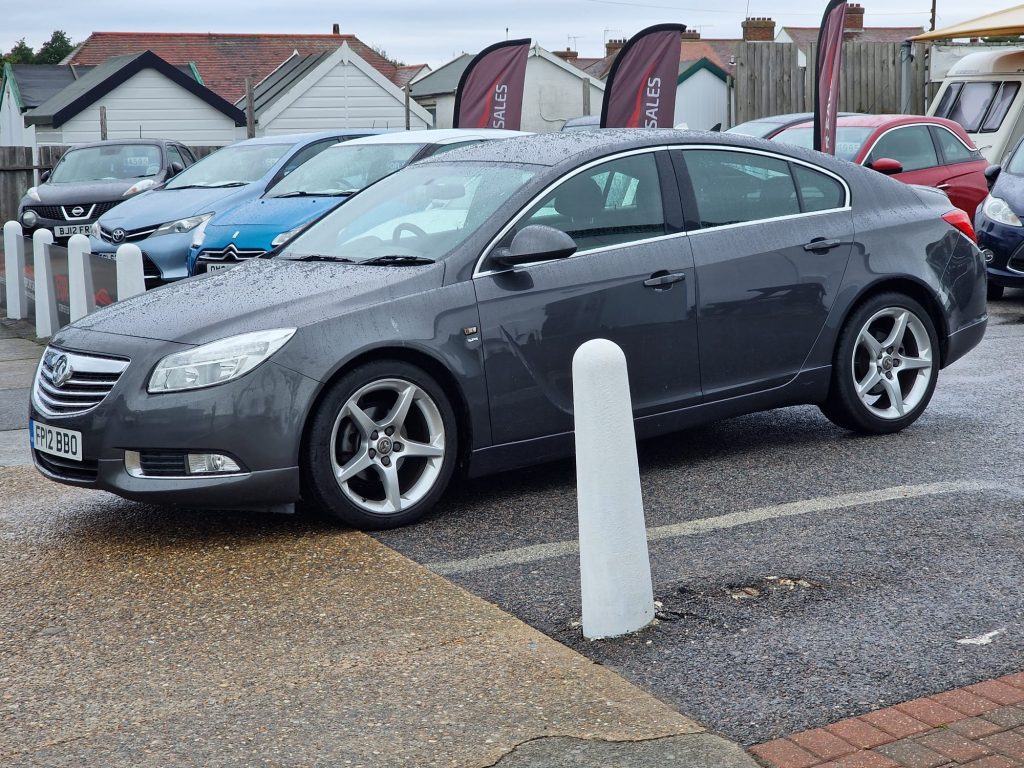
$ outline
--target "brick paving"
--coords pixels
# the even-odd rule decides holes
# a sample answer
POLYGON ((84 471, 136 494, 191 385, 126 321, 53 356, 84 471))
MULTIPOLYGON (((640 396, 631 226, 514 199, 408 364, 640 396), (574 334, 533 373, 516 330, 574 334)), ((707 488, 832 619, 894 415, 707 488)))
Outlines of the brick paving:
POLYGON ((1018 673, 952 691, 918 699, 755 746, 749 750, 762 764, 771 768, 953 768, 958 765, 973 768, 1024 768, 1024 673, 1018 673))

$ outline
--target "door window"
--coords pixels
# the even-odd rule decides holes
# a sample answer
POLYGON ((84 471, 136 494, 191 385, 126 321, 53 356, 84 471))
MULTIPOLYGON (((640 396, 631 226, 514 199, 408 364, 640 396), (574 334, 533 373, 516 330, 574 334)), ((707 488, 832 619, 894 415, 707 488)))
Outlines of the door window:
POLYGON ((895 129, 882 136, 875 144, 865 163, 870 164, 879 159, 884 158, 894 159, 902 165, 905 172, 935 167, 939 164, 935 149, 928 127, 924 125, 913 125, 895 129))
POLYGON ((934 133, 946 164, 955 164, 979 159, 980 155, 976 150, 971 150, 954 134, 944 128, 934 128, 934 133))
POLYGON ((315 143, 308 146, 299 151, 288 160, 282 171, 282 175, 286 175, 292 172, 296 168, 318 154, 325 149, 333 145, 338 143, 339 139, 328 139, 328 140, 315 143))
POLYGON ((179 163, 183 170, 187 165, 178 150, 174 145, 167 145, 167 151, 169 160, 169 164, 175 162, 179 163))
POLYGON ((514 233, 529 225, 542 224, 559 229, 571 236, 577 244, 578 252, 661 236, 667 233, 657 165, 652 152, 620 158, 601 164, 567 179, 535 205, 520 221, 502 244, 508 246, 514 233))
POLYGON ((774 218, 801 213, 800 203, 787 161, 772 157, 736 151, 710 150, 686 150, 683 155, 693 189, 701 229, 774 218))
POLYGON ((793 165, 794 173, 800 192, 804 212, 814 212, 840 208, 845 205, 845 191, 842 185, 835 179, 825 174, 800 165, 793 165))

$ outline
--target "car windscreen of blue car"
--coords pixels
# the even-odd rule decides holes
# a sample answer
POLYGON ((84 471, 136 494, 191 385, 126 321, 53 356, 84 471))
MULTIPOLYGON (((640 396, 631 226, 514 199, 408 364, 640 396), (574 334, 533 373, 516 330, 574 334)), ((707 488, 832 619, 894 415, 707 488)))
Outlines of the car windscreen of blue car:
POLYGON ((193 236, 188 265, 190 275, 216 272, 237 265, 239 261, 258 256, 285 242, 307 225, 351 195, 408 164, 426 145, 422 142, 357 144, 342 143, 329 148, 279 181, 262 197, 240 205, 203 223, 193 236))

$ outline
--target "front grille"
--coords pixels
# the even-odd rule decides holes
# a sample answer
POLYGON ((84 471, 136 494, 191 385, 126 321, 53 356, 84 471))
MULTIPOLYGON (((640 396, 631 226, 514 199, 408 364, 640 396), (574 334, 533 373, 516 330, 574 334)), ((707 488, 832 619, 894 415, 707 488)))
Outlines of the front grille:
POLYGON ((144 239, 154 232, 158 228, 155 226, 146 227, 129 230, 100 226, 100 236, 102 240, 117 245, 144 239), (114 235, 115 230, 123 233, 120 239, 116 239, 114 235))
POLYGON ((67 458, 56 456, 38 451, 34 451, 34 457, 38 464, 49 473, 63 479, 82 482, 94 482, 98 476, 98 461, 92 460, 75 461, 67 458))
POLYGON ((43 355, 33 390, 34 405, 44 414, 52 416, 68 416, 84 413, 99 405, 112 389, 129 364, 127 360, 86 355, 68 352, 49 346, 43 355))
POLYGON ((109 201, 105 202, 76 204, 27 206, 25 210, 31 210, 37 213, 42 218, 61 221, 79 221, 94 220, 116 206, 121 201, 109 201), (82 215, 76 216, 71 213, 76 207, 81 207, 83 211, 82 215))
POLYGON ((183 477, 188 475, 186 455, 182 452, 158 451, 139 451, 140 467, 144 476, 151 477, 183 477))
POLYGON ((234 244, 230 244, 224 248, 219 250, 204 250, 199 253, 198 260, 203 261, 233 261, 246 260, 258 257, 264 255, 267 251, 260 249, 237 249, 234 244))
POLYGON ((39 216, 46 219, 57 220, 63 220, 65 218, 60 206, 54 205, 42 205, 38 206, 26 206, 26 210, 30 210, 34 212, 39 216))
POLYGON ((1007 265, 1009 269, 1018 272, 1024 273, 1024 244, 1021 244, 1010 257, 1007 265))
POLYGON ((143 253, 142 256, 144 278, 147 280, 156 280, 162 278, 162 274, 158 266, 149 258, 147 254, 143 253))

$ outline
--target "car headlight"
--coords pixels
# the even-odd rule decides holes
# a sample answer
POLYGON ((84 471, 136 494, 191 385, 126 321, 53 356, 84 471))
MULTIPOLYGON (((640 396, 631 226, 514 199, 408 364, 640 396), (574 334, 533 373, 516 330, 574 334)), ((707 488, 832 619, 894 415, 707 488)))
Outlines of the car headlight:
POLYGON ((42 202, 40 196, 39 196, 37 187, 34 186, 29 188, 26 192, 26 196, 37 202, 42 202))
POLYGON ((990 195, 985 201, 983 205, 983 212, 985 216, 994 221, 1009 226, 1020 227, 1024 225, 1019 217, 1014 212, 1005 200, 990 195))
POLYGON ((152 234, 151 237, 169 234, 177 234, 189 232, 199 226, 212 217, 215 213, 211 212, 161 224, 152 234))
POLYGON ((161 393, 197 389, 217 385, 240 377, 251 371, 275 354, 296 332, 296 328, 284 328, 243 334, 212 342, 187 351, 175 353, 164 358, 158 363, 149 380, 148 393, 161 393))
POLYGON ((191 247, 198 247, 202 245, 205 239, 205 232, 210 220, 213 217, 207 217, 193 232, 191 243, 191 247))
POLYGON ((305 229, 307 225, 303 225, 285 232, 284 232, 275 237, 271 243, 271 247, 275 248, 283 244, 291 239, 305 229))
POLYGON ((134 184, 127 190, 123 193, 123 197, 128 197, 139 193, 155 186, 157 182, 153 179, 142 179, 134 184))

